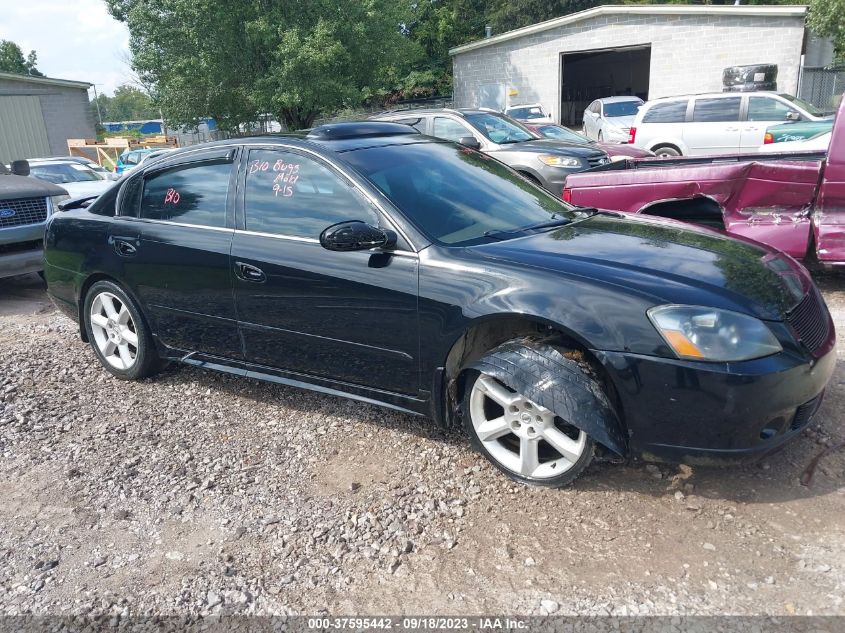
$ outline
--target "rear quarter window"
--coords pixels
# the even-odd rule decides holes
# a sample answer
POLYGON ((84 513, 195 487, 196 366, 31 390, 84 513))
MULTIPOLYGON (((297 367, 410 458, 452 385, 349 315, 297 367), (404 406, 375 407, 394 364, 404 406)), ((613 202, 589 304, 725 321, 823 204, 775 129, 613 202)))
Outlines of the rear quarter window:
POLYGON ((654 105, 643 115, 642 123, 679 123, 685 121, 686 112, 688 104, 688 100, 680 101, 660 103, 654 105))

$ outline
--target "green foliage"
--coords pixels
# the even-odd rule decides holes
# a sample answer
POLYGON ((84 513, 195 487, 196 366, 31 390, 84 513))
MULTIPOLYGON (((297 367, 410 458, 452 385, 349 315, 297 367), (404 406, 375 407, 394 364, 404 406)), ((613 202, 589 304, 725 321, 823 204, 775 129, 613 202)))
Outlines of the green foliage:
POLYGON ((808 20, 808 24, 812 30, 820 35, 832 37, 837 56, 841 60, 845 60, 845 0, 811 0, 808 20))
POLYGON ((160 117, 158 109, 153 103, 149 95, 138 88, 130 85, 122 85, 116 88, 113 96, 98 95, 96 103, 91 102, 95 110, 99 105, 99 113, 104 121, 125 121, 151 119, 156 119, 160 117))
POLYGON ((194 125, 201 116, 213 116, 221 128, 232 130, 268 111, 291 128, 308 127, 318 114, 379 99, 397 87, 409 65, 407 40, 400 33, 400 4, 386 0, 313 0, 297 4, 285 0, 107 0, 111 13, 129 26, 134 67, 143 81, 155 87, 154 97, 170 123, 194 125))
POLYGON ((33 76, 45 76, 36 68, 37 60, 37 56, 35 51, 31 51, 25 58, 22 50, 15 42, 8 40, 0 40, 0 72, 4 72, 28 75, 33 76))

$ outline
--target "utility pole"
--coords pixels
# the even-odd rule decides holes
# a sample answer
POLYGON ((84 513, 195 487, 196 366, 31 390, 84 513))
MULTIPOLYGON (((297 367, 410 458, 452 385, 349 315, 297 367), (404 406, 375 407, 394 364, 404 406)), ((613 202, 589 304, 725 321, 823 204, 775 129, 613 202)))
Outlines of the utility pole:
POLYGON ((95 96, 95 102, 100 126, 102 127, 103 123, 102 116, 99 103, 97 90, 96 88, 96 84, 92 84, 95 96))

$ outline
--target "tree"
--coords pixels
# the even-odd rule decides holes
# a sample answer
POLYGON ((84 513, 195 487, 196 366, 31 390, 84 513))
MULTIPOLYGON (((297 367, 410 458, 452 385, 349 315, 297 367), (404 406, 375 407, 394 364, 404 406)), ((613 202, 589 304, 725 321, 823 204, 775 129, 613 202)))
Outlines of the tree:
POLYGON ((98 95, 94 108, 98 107, 104 121, 128 121, 133 120, 156 119, 160 117, 158 109, 153 103, 149 95, 135 86, 126 84, 117 87, 112 97, 102 94, 98 95))
POLYGON ((399 86, 402 70, 406 68, 407 40, 399 30, 402 3, 388 0, 312 0, 300 3, 278 0, 106 0, 113 16, 129 25, 133 66, 142 80, 155 86, 157 101, 171 123, 192 124, 204 116, 214 116, 221 128, 233 130, 268 112, 293 129, 309 126, 318 115, 379 98, 399 86))
POLYGON ((36 68, 37 58, 36 51, 31 51, 25 58, 21 49, 15 42, 8 40, 0 40, 0 71, 5 72, 35 76, 45 76, 36 68))
POLYGON ((845 0, 811 0, 808 22, 811 29, 819 35, 831 37, 833 41, 838 59, 845 59, 845 0))

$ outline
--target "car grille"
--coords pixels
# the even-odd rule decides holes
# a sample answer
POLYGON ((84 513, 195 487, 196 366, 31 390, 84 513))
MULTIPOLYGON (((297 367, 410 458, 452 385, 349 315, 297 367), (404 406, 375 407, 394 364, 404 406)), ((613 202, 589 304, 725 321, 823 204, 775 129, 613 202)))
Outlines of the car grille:
POLYGON ((591 168, 600 166, 606 164, 610 162, 609 158, 601 156, 592 157, 588 158, 588 162, 591 168))
POLYGON ((823 303, 814 287, 787 315, 786 320, 799 340, 811 353, 815 353, 827 339, 829 334, 829 319, 823 303))
POLYGON ((790 430, 797 430, 809 423, 814 415, 818 410, 821 404, 823 398, 824 392, 823 392, 811 400, 801 405, 797 409, 790 426, 790 430))
POLYGON ((0 200, 0 228, 5 228, 42 223, 47 220, 47 207, 46 198, 42 197, 38 198, 27 198, 7 200, 0 200))

